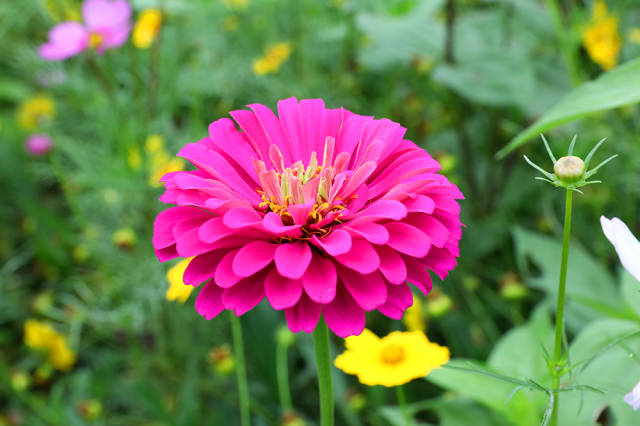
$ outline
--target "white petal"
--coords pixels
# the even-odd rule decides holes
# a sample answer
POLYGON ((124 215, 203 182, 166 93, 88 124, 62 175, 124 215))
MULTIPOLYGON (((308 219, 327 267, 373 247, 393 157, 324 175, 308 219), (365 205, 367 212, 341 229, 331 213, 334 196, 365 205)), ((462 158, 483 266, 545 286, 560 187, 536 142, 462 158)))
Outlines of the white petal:
POLYGON ((636 280, 640 281, 640 243, 633 235, 624 222, 617 218, 610 220, 601 216, 601 223, 603 231, 605 235, 613 245, 618 255, 623 266, 636 280))

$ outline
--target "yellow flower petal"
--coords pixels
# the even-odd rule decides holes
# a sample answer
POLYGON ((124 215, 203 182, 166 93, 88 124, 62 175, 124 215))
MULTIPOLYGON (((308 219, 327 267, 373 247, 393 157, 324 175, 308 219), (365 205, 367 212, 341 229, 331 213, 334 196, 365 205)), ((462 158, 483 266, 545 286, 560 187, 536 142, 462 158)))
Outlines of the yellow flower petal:
POLYGON ((449 359, 449 352, 448 348, 429 342, 422 331, 404 332, 393 332, 385 337, 380 339, 367 329, 359 336, 354 336, 346 339, 347 350, 336 358, 335 366, 347 373, 357 375, 360 382, 367 385, 397 386, 426 375, 432 370, 446 363, 449 359))
POLYGON ((193 258, 185 258, 174 266, 167 272, 166 276, 169 283, 169 287, 166 292, 166 299, 169 301, 176 301, 183 303, 187 300, 194 288, 193 286, 184 284, 183 278, 185 270, 193 258))
POLYGON ((162 13, 157 9, 145 9, 140 15, 134 27, 132 38, 133 44, 138 48, 148 48, 153 42, 157 36, 160 30, 162 22, 162 13))

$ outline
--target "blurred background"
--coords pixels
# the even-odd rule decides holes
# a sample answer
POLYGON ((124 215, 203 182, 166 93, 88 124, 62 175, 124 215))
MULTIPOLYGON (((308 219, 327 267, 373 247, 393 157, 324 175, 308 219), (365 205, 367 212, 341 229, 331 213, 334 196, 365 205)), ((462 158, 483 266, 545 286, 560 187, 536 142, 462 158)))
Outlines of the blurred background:
MULTIPOLYGON (((91 49, 65 61, 47 62, 37 52, 55 23, 82 18, 80 0, 4 0, 0 2, 0 312, 0 425, 238 425, 233 353, 226 314, 208 322, 193 310, 194 296, 182 290, 169 270, 175 263, 159 264, 151 246, 152 219, 161 210, 159 176, 189 166, 174 156, 181 146, 207 136, 207 124, 251 102, 274 106, 281 97, 323 98, 327 105, 397 121, 408 129, 406 136, 430 152, 467 197, 462 206, 464 229, 459 267, 442 283, 434 277, 434 290, 400 323, 373 312, 366 325, 380 335, 399 329, 424 329, 431 340, 450 347, 452 357, 510 364, 516 373, 544 371, 544 361, 521 353, 540 349, 529 335, 548 328, 558 267, 564 201, 561 192, 533 179, 536 174, 522 159, 522 153, 552 169, 540 141, 535 139, 498 161, 495 153, 575 87, 640 55, 640 6, 637 1, 441 0, 132 0, 135 21, 147 7, 161 10, 160 30, 147 45, 133 39, 101 56, 91 49)), ((599 215, 619 216, 639 235, 640 114, 637 104, 589 116, 545 133, 557 155, 564 153, 572 136, 579 133, 577 151, 582 156, 601 138, 609 137, 595 161, 616 153, 621 156, 598 174, 605 184, 589 186, 574 202, 574 242, 567 318, 570 336, 577 336, 589 322, 616 317, 637 323, 640 310, 624 304, 638 293, 617 274, 617 257, 600 231, 599 215)), ((313 425, 317 420, 317 389, 311 336, 286 333, 283 314, 263 305, 243 316, 254 425, 313 425), (278 395, 277 373, 287 366, 295 413, 283 413, 278 395)), ((407 394, 423 424, 538 424, 547 404, 521 390, 517 410, 505 407, 505 394, 487 401, 487 383, 457 382, 436 374, 432 380, 417 380, 407 385, 407 394)), ((355 378, 335 371, 338 425, 403 425, 392 390, 360 385, 355 378)), ((576 424, 625 424, 627 411, 605 397, 576 424)), ((619 383, 619 399, 640 377, 619 383)), ((334 355, 343 350, 343 340, 334 338, 334 355)))

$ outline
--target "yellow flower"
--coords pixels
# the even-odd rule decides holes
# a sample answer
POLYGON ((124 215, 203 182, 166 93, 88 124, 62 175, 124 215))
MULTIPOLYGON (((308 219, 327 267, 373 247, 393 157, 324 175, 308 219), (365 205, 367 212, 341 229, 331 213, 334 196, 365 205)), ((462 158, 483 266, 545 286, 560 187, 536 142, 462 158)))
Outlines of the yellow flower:
POLYGON ((66 340, 63 336, 59 335, 52 341, 49 352, 48 362, 55 368, 61 371, 68 371, 72 367, 76 360, 76 354, 68 346, 66 340))
POLYGON ((221 0, 221 1, 225 7, 226 6, 228 9, 238 11, 246 9, 249 3, 249 0, 221 0))
POLYGON ((419 331, 409 332, 393 332, 383 338, 379 338, 366 328, 360 336, 352 336, 345 339, 347 350, 336 358, 335 366, 348 374, 356 374, 361 383, 367 385, 382 385, 388 387, 402 385, 414 379, 425 376, 432 370, 448 362, 450 357, 448 348, 429 342, 425 334, 419 331))
POLYGON ((185 284, 183 280, 184 273, 187 267, 193 258, 184 259, 168 270, 166 276, 170 285, 166 292, 166 299, 169 301, 177 301, 183 303, 187 300, 194 288, 193 286, 185 284))
POLYGON ((142 163, 142 157, 139 149, 134 147, 130 147, 128 150, 127 162, 129 166, 132 170, 138 170, 140 167, 142 163))
POLYGON ((254 60, 253 65, 253 72, 257 75, 263 75, 269 73, 276 73, 282 64, 291 55, 291 45, 287 42, 283 42, 269 46, 263 56, 254 60))
POLYGON ((185 162, 180 158, 175 157, 171 158, 164 148, 164 141, 161 135, 150 135, 145 142, 145 150, 150 159, 149 185, 153 187, 159 187, 162 185, 159 181, 165 173, 184 170, 185 162))
POLYGON ((148 136, 145 142, 145 149, 148 154, 152 154, 157 153, 163 151, 164 141, 161 135, 154 134, 148 136))
POLYGON ((637 28, 632 28, 629 32, 629 33, 628 37, 631 42, 636 44, 640 44, 640 28, 636 27, 637 28))
POLYGON ((32 319, 28 319, 24 325, 24 341, 26 345, 33 349, 46 351, 48 355, 47 361, 55 368, 62 371, 68 371, 76 360, 76 354, 69 347, 67 343, 66 338, 51 327, 51 325, 32 319))
POLYGON ((426 326, 423 316, 422 301, 418 296, 414 295, 413 298, 413 305, 408 308, 405 312, 403 317, 403 321, 406 328, 410 331, 420 331, 425 332, 426 326))
POLYGON ((156 38, 160 30, 162 22, 162 13, 157 9, 145 9, 140 15, 135 25, 133 32, 132 39, 134 46, 141 49, 148 48, 156 38))
POLYGON ((168 159, 167 157, 166 161, 162 161, 152 167, 152 170, 149 177, 149 185, 153 187, 161 187, 160 179, 167 173, 171 172, 180 171, 184 169, 184 161, 180 158, 176 158, 168 159))
POLYGON ((583 33, 582 37, 584 46, 591 59, 598 64, 605 70, 609 70, 617 65, 617 59, 621 46, 621 40, 618 31, 618 17, 608 14, 606 3, 602 0, 597 0, 594 6, 591 19, 589 26, 583 33))
POLYGON ((34 130, 39 126, 51 120, 55 111, 55 107, 52 99, 45 95, 39 95, 29 99, 21 104, 18 110, 17 117, 19 126, 26 130, 34 130))

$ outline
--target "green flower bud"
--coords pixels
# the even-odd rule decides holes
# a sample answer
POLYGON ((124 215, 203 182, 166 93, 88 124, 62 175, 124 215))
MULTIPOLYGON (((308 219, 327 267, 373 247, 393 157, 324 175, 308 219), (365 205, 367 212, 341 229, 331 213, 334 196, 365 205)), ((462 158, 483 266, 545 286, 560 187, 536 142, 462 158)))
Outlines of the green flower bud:
POLYGON ((554 174, 562 181, 569 183, 577 182, 582 178, 585 172, 585 165, 583 160, 575 156, 566 156, 560 158, 554 165, 554 174))

